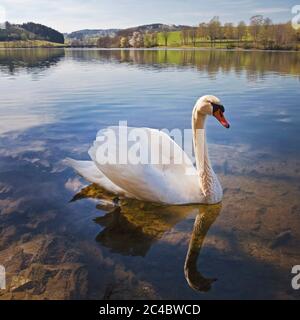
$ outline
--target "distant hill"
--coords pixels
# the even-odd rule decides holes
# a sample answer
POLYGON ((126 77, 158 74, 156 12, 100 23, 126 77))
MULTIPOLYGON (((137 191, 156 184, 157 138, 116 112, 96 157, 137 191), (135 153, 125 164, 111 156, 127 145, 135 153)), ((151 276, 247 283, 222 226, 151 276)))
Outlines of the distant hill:
POLYGON ((120 29, 83 29, 85 30, 80 30, 65 34, 66 38, 72 39, 75 40, 82 40, 86 38, 104 37, 108 36, 112 37, 116 36, 120 29))
POLYGON ((186 27, 182 25, 169 25, 158 23, 152 24, 142 25, 134 27, 122 29, 88 29, 80 30, 65 34, 65 37, 74 40, 82 40, 90 38, 103 37, 114 37, 118 35, 130 35, 134 32, 140 32, 144 33, 148 31, 149 32, 160 32, 164 30, 173 31, 179 31, 186 27))
POLYGON ((4 27, 6 28, 0 29, 0 41, 19 41, 38 40, 42 40, 55 43, 59 43, 64 44, 64 38, 63 34, 51 28, 44 25, 31 22, 20 24, 13 24, 6 22, 4 27))
POLYGON ((188 26, 178 25, 170 25, 158 23, 154 23, 156 24, 152 24, 142 25, 130 28, 122 29, 117 33, 120 35, 129 35, 133 33, 134 32, 139 32, 143 33, 148 32, 161 32, 166 30, 169 31, 179 31, 188 26))

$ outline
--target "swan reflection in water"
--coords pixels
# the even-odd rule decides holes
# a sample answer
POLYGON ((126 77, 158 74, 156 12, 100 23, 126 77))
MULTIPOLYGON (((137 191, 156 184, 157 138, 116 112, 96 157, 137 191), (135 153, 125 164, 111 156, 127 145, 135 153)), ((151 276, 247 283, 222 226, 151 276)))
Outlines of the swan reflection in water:
POLYGON ((217 279, 204 277, 197 268, 197 261, 205 238, 208 231, 220 213, 222 207, 221 203, 212 205, 191 205, 173 206, 149 203, 131 199, 119 199, 96 185, 92 184, 83 189, 75 195, 72 201, 88 198, 98 199, 97 209, 108 212, 103 216, 96 218, 95 222, 104 228, 96 237, 96 241, 108 248, 113 252, 128 256, 145 256, 154 242, 158 240, 168 231, 181 221, 191 216, 196 216, 184 265, 184 271, 185 277, 190 287, 197 291, 206 292, 210 290, 212 283, 217 279))

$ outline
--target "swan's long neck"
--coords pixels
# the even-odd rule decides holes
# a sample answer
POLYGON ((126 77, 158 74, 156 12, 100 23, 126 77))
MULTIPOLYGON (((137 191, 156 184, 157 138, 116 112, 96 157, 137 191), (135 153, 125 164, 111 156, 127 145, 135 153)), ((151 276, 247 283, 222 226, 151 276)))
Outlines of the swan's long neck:
POLYGON ((219 183, 213 170, 211 164, 208 154, 208 150, 206 140, 205 124, 206 116, 198 113, 196 114, 197 111, 195 106, 192 117, 193 139, 194 149, 196 161, 196 165, 199 178, 199 184, 202 191, 205 197, 209 198, 214 197, 219 183))

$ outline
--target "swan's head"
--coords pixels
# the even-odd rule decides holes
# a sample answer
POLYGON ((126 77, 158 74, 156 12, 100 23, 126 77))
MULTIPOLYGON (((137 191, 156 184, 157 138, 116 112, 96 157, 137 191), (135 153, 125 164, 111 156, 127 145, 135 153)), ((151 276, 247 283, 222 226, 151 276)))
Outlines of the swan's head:
POLYGON ((205 115, 211 115, 215 117, 225 128, 229 128, 230 126, 228 122, 224 116, 225 109, 223 105, 221 103, 220 99, 212 95, 205 95, 200 98, 197 103, 197 111, 202 114, 205 115))

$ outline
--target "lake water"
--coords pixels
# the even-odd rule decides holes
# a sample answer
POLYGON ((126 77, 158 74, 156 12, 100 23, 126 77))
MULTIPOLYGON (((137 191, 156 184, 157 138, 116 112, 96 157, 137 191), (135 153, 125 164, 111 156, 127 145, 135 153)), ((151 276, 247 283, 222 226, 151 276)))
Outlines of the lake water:
POLYGON ((292 290, 292 266, 300 263, 300 158, 300 52, 256 52, 169 50, 119 50, 19 49, 21 50, 0 50, 0 263, 6 267, 7 289, 0 291, 0 299, 201 299, 237 298, 248 299, 300 299, 300 291, 292 290), (88 159, 87 151, 98 130, 109 125, 117 125, 119 120, 127 120, 130 126, 160 128, 190 128, 191 112, 196 99, 205 94, 213 94, 222 99, 231 128, 227 131, 214 119, 208 119, 207 132, 211 160, 225 190, 222 204, 211 206, 158 206, 153 204, 124 200, 116 208, 102 200, 110 197, 94 186, 90 185, 62 163, 63 158, 88 159))

